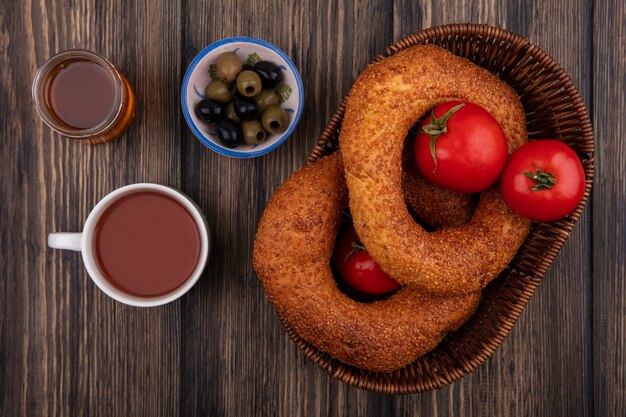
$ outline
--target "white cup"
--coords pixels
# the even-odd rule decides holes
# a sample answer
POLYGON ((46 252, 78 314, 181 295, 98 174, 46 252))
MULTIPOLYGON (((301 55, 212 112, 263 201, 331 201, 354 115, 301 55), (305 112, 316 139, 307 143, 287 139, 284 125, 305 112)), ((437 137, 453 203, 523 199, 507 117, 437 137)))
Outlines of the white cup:
POLYGON ((48 238, 48 245, 52 248, 80 251, 87 271, 94 283, 107 295, 120 302, 131 306, 148 307, 162 305, 177 299, 190 290, 200 277, 207 261, 209 250, 209 240, 208 225, 205 218, 200 209, 190 198, 175 189, 162 185, 150 183, 139 183, 122 187, 110 193, 100 200, 90 213, 84 225, 82 233, 49 233, 48 238), (171 292, 166 294, 153 297, 144 297, 136 296, 123 292, 108 281, 103 275, 97 265, 94 254, 94 231, 100 217, 113 202, 126 195, 137 191, 155 191, 172 197, 184 206, 192 216, 198 228, 201 242, 200 256, 197 265, 190 277, 180 286, 171 292))

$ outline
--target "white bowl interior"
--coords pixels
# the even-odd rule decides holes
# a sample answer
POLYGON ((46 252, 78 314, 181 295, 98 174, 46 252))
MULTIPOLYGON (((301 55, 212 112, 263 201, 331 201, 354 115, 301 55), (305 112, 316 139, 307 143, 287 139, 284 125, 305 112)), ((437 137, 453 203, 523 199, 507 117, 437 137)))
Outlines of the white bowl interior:
POLYGON ((243 41, 234 41, 219 45, 197 61, 191 71, 184 95, 186 101, 187 111, 186 116, 195 127, 194 132, 196 136, 201 135, 201 139, 223 149, 225 154, 233 156, 249 154, 260 154, 264 150, 272 147, 284 137, 290 134, 297 120, 300 110, 300 93, 297 76, 291 68, 289 62, 278 53, 264 45, 243 41), (256 53, 263 60, 269 61, 279 66, 283 76, 281 83, 289 87, 291 91, 288 99, 281 104, 289 118, 289 124, 283 133, 269 135, 263 143, 258 145, 251 145, 244 143, 234 149, 222 145, 215 133, 215 126, 199 119, 195 114, 195 105, 204 98, 204 90, 211 80, 209 69, 210 65, 215 63, 219 55, 225 52, 235 52, 241 59, 243 63, 247 62, 249 55, 256 53))

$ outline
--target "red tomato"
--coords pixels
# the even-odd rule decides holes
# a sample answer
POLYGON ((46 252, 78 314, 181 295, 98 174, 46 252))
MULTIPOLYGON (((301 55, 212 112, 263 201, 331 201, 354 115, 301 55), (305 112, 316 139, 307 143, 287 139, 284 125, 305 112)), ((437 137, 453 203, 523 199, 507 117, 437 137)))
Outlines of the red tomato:
POLYGON ((497 181, 507 160, 508 152, 506 138, 502 129, 493 116, 483 108, 473 103, 458 101, 452 101, 437 105, 420 126, 420 131, 414 141, 414 152, 418 167, 424 177, 439 187, 465 194, 481 192, 488 188, 497 181))
POLYGON ((400 287, 400 284, 388 276, 372 258, 359 241, 354 228, 350 227, 340 238, 336 246, 333 258, 334 265, 345 282, 354 289, 363 293, 373 295, 385 294, 395 290, 400 287))
POLYGON ((512 155, 505 168, 501 178, 501 186, 503 197, 512 210, 523 216, 536 221, 552 221, 564 217, 574 209, 582 198, 585 187, 585 176, 583 167, 575 152, 564 143, 556 140, 538 140, 526 144, 521 147, 512 155))

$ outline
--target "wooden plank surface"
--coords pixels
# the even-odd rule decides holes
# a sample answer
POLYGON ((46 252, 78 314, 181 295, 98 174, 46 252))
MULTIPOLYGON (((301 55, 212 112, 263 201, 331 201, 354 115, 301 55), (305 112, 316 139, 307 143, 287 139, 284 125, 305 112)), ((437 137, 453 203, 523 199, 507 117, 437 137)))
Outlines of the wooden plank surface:
POLYGON ((79 231, 91 208, 107 193, 129 183, 148 181, 179 187, 181 178, 181 152, 178 95, 180 66, 180 7, 174 2, 87 1, 2 3, 0 17, 0 54, 2 61, 1 108, 13 117, 2 117, 0 217, 2 221, 1 257, 2 279, 2 322, 0 388, 0 408, 6 416, 102 415, 112 416, 177 414, 180 401, 178 387, 180 376, 180 305, 176 302, 163 308, 137 309, 117 303, 99 291, 86 274, 79 253, 47 249, 46 234, 53 231, 79 231), (45 127, 36 114, 30 95, 30 85, 36 70, 50 55, 69 48, 87 48, 101 53, 118 65, 134 87, 139 105, 134 123, 124 137, 107 145, 89 146, 60 138, 45 127))
POLYGON ((626 54, 624 50, 626 43, 626 4, 620 0, 602 0, 596 2, 594 11, 593 66, 593 118, 596 140, 599 145, 597 172, 593 195, 593 318, 594 324, 592 337, 594 382, 594 410, 597 416, 626 415, 626 229, 626 195, 625 174, 626 148, 623 139, 626 128, 624 113, 626 106, 626 54))
POLYGON ((617 51, 625 41, 625 8, 620 0, 521 1, 371 0, 362 2, 262 0, 107 1, 77 0, 70 2, 25 0, 16 4, 0 3, 0 107, 8 117, 0 117, 0 364, 0 416, 70 415, 109 416, 444 416, 451 415, 626 416, 624 265, 624 151, 625 73, 623 53, 617 51), (281 182, 303 163, 325 124, 362 68, 392 41, 428 26, 457 22, 493 23, 527 36, 557 59, 573 79, 593 113, 599 154, 593 201, 508 339, 486 364, 462 380, 439 391, 419 395, 390 397, 358 390, 333 380, 303 357, 286 336, 250 265, 252 240, 265 203, 281 182), (46 235, 51 231, 78 231, 95 202, 115 188, 141 180, 176 186, 196 200, 207 214, 214 243, 210 263, 196 287, 181 300, 164 307, 143 310, 122 305, 101 294, 85 273, 79 254, 46 249, 46 235), (305 112, 297 129, 287 143, 269 155, 250 160, 235 160, 217 155, 201 145, 185 125, 178 104, 183 73, 196 52, 213 41, 238 34, 266 39, 286 51, 300 70, 305 86, 305 112), (85 146, 54 136, 35 115, 29 87, 38 65, 54 53, 72 47, 88 48, 106 55, 125 72, 138 96, 137 118, 124 137, 106 145, 85 146))
POLYGON ((379 2, 358 5, 342 2, 313 1, 306 4, 286 0, 279 2, 219 1, 209 2, 189 0, 185 23, 185 48, 195 51, 220 38, 241 35, 263 38, 283 49, 293 60, 303 79, 305 91, 305 109, 299 126, 287 143, 269 155, 250 160, 233 160, 216 154, 205 148, 185 129, 185 158, 193 164, 186 172, 184 190, 206 208, 215 241, 214 256, 203 281, 194 292, 183 301, 182 322, 194 323, 193 331, 183 331, 183 366, 182 415, 203 415, 210 411, 229 416, 278 415, 303 416, 354 415, 359 410, 380 415, 391 404, 391 399, 360 392, 332 380, 304 358, 286 336, 251 267, 251 250, 257 223, 267 200, 288 175, 303 164, 321 131, 362 68, 391 41, 391 3, 379 2), (232 19, 211 20, 205 16, 236 16, 232 19), (242 9, 255 10, 254 18, 241 13, 242 9), (282 21, 278 26, 264 23, 276 19, 282 21))
MULTIPOLYGON (((591 411, 591 400, 588 395, 591 389, 590 370, 591 347, 588 342, 591 334, 590 297, 590 245, 589 210, 587 210, 508 338, 493 356, 473 373, 452 386, 419 397, 420 412, 415 412, 415 398, 401 398, 395 405, 398 415, 446 416, 451 415, 476 416, 492 415, 503 416, 568 416, 589 415, 591 411)), ((589 104, 591 57, 579 54, 591 44, 591 32, 581 30, 574 33, 563 29, 571 21, 577 27, 587 25, 589 0, 571 0, 565 5, 562 1, 552 0, 530 5, 525 1, 503 2, 463 2, 459 5, 436 1, 423 3, 416 11, 413 1, 408 0, 395 2, 394 25, 394 38, 400 38, 422 28, 453 22, 476 22, 493 24, 521 34, 539 45, 556 59, 570 75, 585 99, 589 104)))

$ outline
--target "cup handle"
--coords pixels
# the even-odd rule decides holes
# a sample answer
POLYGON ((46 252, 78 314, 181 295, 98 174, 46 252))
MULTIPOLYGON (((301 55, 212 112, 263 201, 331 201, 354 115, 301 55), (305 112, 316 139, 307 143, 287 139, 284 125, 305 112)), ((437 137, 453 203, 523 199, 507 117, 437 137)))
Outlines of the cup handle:
POLYGON ((48 236, 48 246, 55 249, 64 249, 76 251, 81 251, 82 247, 82 233, 70 233, 62 232, 60 233, 50 233, 48 236))

